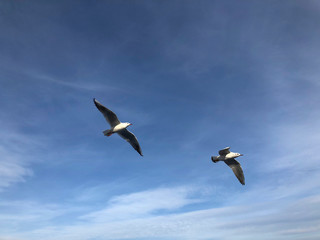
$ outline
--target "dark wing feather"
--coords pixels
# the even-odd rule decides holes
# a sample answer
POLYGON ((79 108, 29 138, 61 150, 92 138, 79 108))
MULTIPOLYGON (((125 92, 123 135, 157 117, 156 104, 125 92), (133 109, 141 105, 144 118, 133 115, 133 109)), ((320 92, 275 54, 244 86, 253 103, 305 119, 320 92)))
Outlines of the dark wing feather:
POLYGON ((241 167, 240 163, 233 158, 225 160, 225 163, 231 168, 238 179, 242 185, 245 185, 245 180, 242 168, 241 167))
POLYGON ((117 132, 117 133, 124 139, 131 144, 132 147, 142 156, 143 156, 142 153, 140 146, 137 139, 134 134, 127 130, 128 129, 124 129, 117 132))
POLYGON ((229 149, 231 148, 229 147, 227 147, 219 151, 219 155, 224 156, 228 154, 229 153, 230 153, 229 149))
POLYGON ((99 102, 95 99, 94 100, 95 105, 98 109, 104 116, 106 120, 107 120, 111 127, 113 127, 119 124, 120 122, 117 117, 116 114, 104 106, 99 102))

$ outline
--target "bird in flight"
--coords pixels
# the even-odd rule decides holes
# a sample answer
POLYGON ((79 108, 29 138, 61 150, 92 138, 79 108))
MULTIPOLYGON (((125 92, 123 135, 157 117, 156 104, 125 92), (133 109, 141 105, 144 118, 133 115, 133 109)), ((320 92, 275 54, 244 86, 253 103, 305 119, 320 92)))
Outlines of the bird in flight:
POLYGON ((127 122, 123 122, 123 123, 118 120, 118 118, 115 113, 110 110, 104 106, 94 98, 93 100, 95 105, 98 109, 104 116, 108 123, 110 124, 111 128, 104 131, 103 132, 104 135, 109 137, 110 136, 115 133, 117 133, 121 137, 131 144, 132 147, 142 156, 143 156, 140 145, 139 144, 137 139, 134 134, 127 130, 128 125, 129 126, 133 124, 127 122))
POLYGON ((238 153, 230 152, 230 147, 227 147, 219 151, 219 156, 213 156, 212 155, 211 160, 215 163, 219 161, 224 161, 233 171, 235 175, 238 179, 242 185, 245 185, 245 180, 244 176, 243 171, 239 162, 234 159, 240 156, 243 156, 243 154, 238 153))

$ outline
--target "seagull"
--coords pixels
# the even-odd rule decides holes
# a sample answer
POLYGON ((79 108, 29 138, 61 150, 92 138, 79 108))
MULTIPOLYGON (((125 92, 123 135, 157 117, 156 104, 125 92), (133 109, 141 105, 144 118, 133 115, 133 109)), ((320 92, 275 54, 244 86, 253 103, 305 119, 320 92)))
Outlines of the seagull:
POLYGON ((243 156, 243 154, 238 153, 230 152, 230 147, 227 147, 219 151, 219 156, 213 156, 212 155, 211 160, 215 163, 219 161, 224 161, 233 171, 235 175, 238 179, 242 185, 245 185, 245 180, 244 176, 243 171, 239 162, 234 159, 240 156, 243 156))
POLYGON ((107 130, 103 131, 103 134, 108 137, 115 133, 116 133, 121 137, 131 144, 132 147, 142 156, 143 156, 140 146, 137 139, 134 134, 127 130, 126 128, 132 124, 128 122, 120 122, 117 117, 116 114, 104 106, 94 98, 94 103, 95 105, 98 109, 104 116, 108 123, 110 124, 111 128, 107 130))

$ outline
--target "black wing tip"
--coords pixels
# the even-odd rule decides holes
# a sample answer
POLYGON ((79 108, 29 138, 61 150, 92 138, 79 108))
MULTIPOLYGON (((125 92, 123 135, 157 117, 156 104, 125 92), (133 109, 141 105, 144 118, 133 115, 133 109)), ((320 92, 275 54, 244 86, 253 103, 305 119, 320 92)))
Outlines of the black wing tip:
POLYGON ((245 178, 244 177, 242 178, 238 178, 239 181, 244 187, 245 183, 245 178))
POLYGON ((101 106, 101 103, 95 98, 93 98, 94 103, 96 104, 100 104, 101 106))
POLYGON ((96 98, 93 98, 94 103, 97 105, 99 103, 96 98))
POLYGON ((136 150, 137 153, 138 151, 139 155, 143 157, 143 155, 140 149, 133 148, 136 150))
POLYGON ((104 107, 100 102, 95 99, 97 98, 93 98, 94 103, 96 107, 100 110, 103 106, 104 107))

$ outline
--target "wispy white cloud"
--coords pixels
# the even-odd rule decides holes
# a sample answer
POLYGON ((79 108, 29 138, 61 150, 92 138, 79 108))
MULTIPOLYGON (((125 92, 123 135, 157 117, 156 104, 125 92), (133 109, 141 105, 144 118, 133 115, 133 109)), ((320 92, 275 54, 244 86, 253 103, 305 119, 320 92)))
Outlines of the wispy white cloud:
POLYGON ((11 133, 10 135, 3 133, 2 138, 0 142, 0 153, 1 157, 0 162, 0 190, 9 186, 17 182, 23 182, 27 177, 32 176, 33 173, 30 167, 29 168, 30 158, 25 154, 29 154, 28 149, 30 146, 28 142, 24 140, 24 136, 17 134, 13 135, 11 133))
POLYGON ((81 217, 81 219, 88 219, 99 222, 111 221, 120 220, 131 218, 139 218, 154 214, 156 212, 162 210, 170 211, 171 210, 178 209, 184 206, 201 201, 200 199, 193 198, 189 196, 197 189, 189 187, 180 187, 178 188, 162 188, 124 195, 114 197, 108 202, 108 206, 104 209, 89 214, 81 217))
MULTIPOLYGON (((79 211, 79 208, 72 205, 66 206, 61 206, 49 204, 44 204, 40 205, 33 202, 0 202, 0 208, 6 209, 6 213, 0 217, 0 222, 7 222, 7 228, 4 234, 15 228, 23 229, 24 222, 28 220, 28 224, 34 230, 23 232, 20 235, 22 239, 28 239, 28 235, 35 237, 39 236, 40 238, 52 231, 57 231, 61 232, 61 239, 74 236, 76 238, 80 236, 77 233, 83 225, 88 225, 88 230, 84 234, 85 239, 89 239, 91 234, 98 230, 101 231, 101 226, 110 223, 110 225, 121 226, 123 221, 130 221, 136 219, 143 219, 158 215, 160 210, 165 212, 160 214, 168 214, 172 211, 175 211, 183 207, 204 200, 199 198, 195 198, 194 195, 201 192, 199 187, 184 186, 183 187, 167 188, 161 188, 112 197, 107 203, 107 207, 101 210, 91 212, 74 219, 74 224, 62 227, 60 224, 54 224, 54 218, 62 218, 66 215, 79 211), (52 221, 50 225, 48 221, 52 221)), ((107 234, 104 231, 100 234, 107 234)), ((47 237, 50 238, 49 234, 47 237)))
MULTIPOLYGON (((76 239, 80 240, 99 239, 198 239, 254 239, 258 237, 262 239, 317 239, 320 232, 320 210, 319 212, 320 198, 319 194, 315 196, 289 202, 279 202, 276 204, 272 201, 261 203, 246 205, 239 205, 231 207, 210 208, 202 210, 190 211, 186 211, 182 213, 176 212, 181 206, 181 203, 175 204, 180 201, 181 197, 168 199, 168 203, 173 200, 173 206, 169 208, 176 211, 169 214, 160 213, 149 215, 133 216, 127 213, 121 221, 108 219, 107 216, 103 222, 100 215, 99 217, 101 221, 78 221, 71 225, 66 225, 62 226, 54 225, 43 227, 13 235, 25 240, 34 239, 76 239)), ((121 204, 127 201, 136 201, 137 197, 143 193, 128 194, 125 201, 123 195, 115 198, 121 204)), ((164 193, 162 189, 158 191, 154 189, 154 193, 164 193)), ((186 196, 185 202, 187 205, 188 199, 186 196)), ((138 208, 142 213, 146 212, 138 208)), ((161 196, 163 199, 166 195, 161 196)))
POLYGON ((1 134, 0 145, 0 153, 1 157, 0 162, 0 191, 8 187, 15 183, 20 182, 24 182, 29 177, 33 175, 31 164, 40 161, 37 157, 42 150, 46 148, 45 144, 45 140, 42 136, 38 136, 21 132, 19 129, 23 124, 13 121, 6 123, 8 122, 0 118, 0 122, 3 127, 1 134))
POLYGON ((22 227, 24 222, 28 221, 28 223, 41 222, 48 220, 60 215, 64 212, 58 205, 50 204, 40 204, 35 202, 29 201, 0 201, 0 207, 2 210, 2 214, 0 215, 0 219, 1 225, 13 225, 17 226, 22 227))
POLYGON ((25 178, 32 175, 32 170, 27 167, 23 166, 23 164, 19 163, 19 161, 13 159, 11 155, 10 158, 7 153, 5 153, 2 151, 0 151, 1 156, 3 157, 1 161, 0 162, 0 190, 11 185, 12 184, 17 182, 21 182, 25 181, 25 178))

